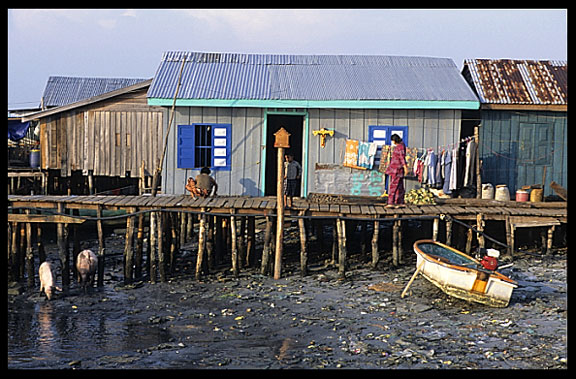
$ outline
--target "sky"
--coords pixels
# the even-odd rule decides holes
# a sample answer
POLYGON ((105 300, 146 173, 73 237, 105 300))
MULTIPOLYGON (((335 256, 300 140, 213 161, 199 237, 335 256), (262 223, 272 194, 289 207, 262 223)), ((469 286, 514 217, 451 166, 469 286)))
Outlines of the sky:
POLYGON ((561 9, 358 9, 8 9, 8 109, 37 108, 49 76, 153 78, 164 51, 236 52, 241 53, 427 56, 449 58, 461 69, 466 58, 567 60, 567 9, 561 9))

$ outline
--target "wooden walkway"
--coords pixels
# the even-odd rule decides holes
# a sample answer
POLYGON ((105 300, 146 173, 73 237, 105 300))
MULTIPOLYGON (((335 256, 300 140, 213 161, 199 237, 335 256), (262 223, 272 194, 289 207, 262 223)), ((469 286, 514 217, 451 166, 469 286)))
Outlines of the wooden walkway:
MULTIPOLYGON (((158 254, 149 256, 149 279, 154 282, 158 270, 162 281, 166 280, 165 268, 174 262, 174 252, 179 250, 177 232, 179 222, 181 231, 185 230, 185 224, 195 223, 184 212, 199 212, 198 250, 196 266, 196 279, 204 272, 202 260, 209 240, 215 245, 225 243, 224 235, 229 232, 230 249, 220 247, 221 251, 231 251, 232 270, 237 277, 241 263, 236 240, 241 246, 244 236, 244 225, 248 225, 246 235, 254 243, 254 217, 244 216, 262 216, 267 219, 261 263, 261 273, 270 273, 273 250, 272 226, 277 210, 276 197, 220 196, 200 199, 185 195, 160 195, 153 197, 149 195, 135 196, 30 196, 8 195, 9 271, 16 278, 23 277, 19 255, 25 245, 26 269, 29 288, 34 286, 34 263, 31 225, 35 223, 53 223, 57 225, 59 254, 62 262, 69 262, 66 238, 68 225, 83 221, 73 217, 77 210, 90 209, 98 211, 96 220, 99 239, 99 256, 102 263, 98 271, 98 284, 102 285, 104 267, 105 247, 101 215, 103 210, 125 210, 127 219, 125 255, 125 283, 141 277, 142 247, 144 233, 142 212, 151 211, 149 234, 152 246, 158 243, 158 254), (169 248, 164 246, 159 235, 168 238, 169 248), (165 211, 179 213, 181 217, 171 218, 165 211), (235 222, 240 218, 248 221, 242 221, 239 233, 235 222), (136 247, 132 247, 133 235, 137 229, 136 247), (51 210, 50 214, 37 214, 42 209, 51 210), (205 217, 208 215, 220 216, 220 221, 214 221, 219 217, 205 217), (168 223, 171 232, 165 230, 168 223)), ((399 208, 386 208, 382 199, 335 195, 322 195, 295 199, 292 209, 283 211, 285 217, 297 218, 301 241, 300 272, 305 276, 307 268, 307 237, 304 218, 334 219, 334 240, 338 247, 338 273, 344 279, 346 264, 346 233, 345 220, 355 219, 373 222, 372 251, 372 264, 375 268, 379 260, 378 238, 381 222, 392 222, 392 265, 402 263, 402 222, 413 218, 433 220, 432 239, 437 240, 440 220, 446 221, 446 235, 444 242, 451 245, 453 220, 468 227, 466 252, 470 252, 473 236, 477 238, 479 247, 484 247, 486 238, 503 246, 511 257, 514 251, 514 236, 516 228, 547 227, 546 251, 552 247, 554 228, 567 220, 567 202, 543 202, 537 203, 472 199, 439 199, 436 205, 409 205, 399 208), (486 221, 504 221, 506 229, 506 245, 483 234, 486 221)), ((279 278, 281 260, 281 247, 274 260, 274 277, 279 278)), ((63 263, 63 286, 69 285, 69 263, 63 263)), ((208 261, 212 253, 210 249, 207 253, 208 261)), ((38 255, 42 251, 39 240, 38 255)))
MULTIPOLYGON (((475 218, 482 213, 484 220, 506 220, 507 217, 544 219, 553 218, 562 223, 567 222, 567 202, 539 202, 539 203, 474 199, 440 199, 436 205, 407 205, 401 208, 386 208, 384 202, 376 202, 372 199, 333 196, 333 200, 318 202, 299 198, 295 199, 293 208, 285 212, 286 216, 295 215, 305 215, 321 217, 339 216, 365 218, 365 217, 390 218, 422 216, 436 216, 444 213, 454 218, 468 220, 475 218)), ((154 196, 128 196, 124 195, 114 196, 48 196, 42 195, 30 196, 8 195, 8 205, 14 208, 57 208, 60 203, 64 209, 103 209, 112 210, 136 208, 140 210, 157 210, 164 209, 190 211, 205 211, 219 213, 233 213, 245 215, 267 215, 276 210, 276 197, 221 196, 206 198, 194 198, 188 195, 160 195, 154 196)))

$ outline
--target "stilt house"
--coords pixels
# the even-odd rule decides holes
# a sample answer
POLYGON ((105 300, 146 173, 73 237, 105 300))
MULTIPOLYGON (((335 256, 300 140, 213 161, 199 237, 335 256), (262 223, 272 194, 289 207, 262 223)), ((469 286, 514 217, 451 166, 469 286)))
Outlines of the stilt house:
POLYGON ((481 102, 480 110, 475 115, 481 125, 479 150, 482 163, 482 182, 496 185, 503 184, 507 185, 511 194, 522 187, 538 184, 544 184, 544 196, 555 194, 549 184, 554 181, 567 189, 568 184, 567 117, 567 61, 466 59, 464 63, 463 75, 474 90, 481 102))
MULTIPOLYGON (((169 131, 167 150, 162 176, 162 188, 165 193, 185 194, 186 178, 196 176, 203 166, 210 167, 219 185, 219 195, 272 195, 276 193, 276 150, 273 146, 275 133, 282 125, 290 134, 290 150, 303 168, 300 194, 306 197, 310 192, 381 196, 384 190, 383 175, 376 170, 360 170, 343 166, 346 140, 389 142, 392 133, 399 133, 409 147, 435 147, 457 142, 460 138, 462 110, 478 109, 479 101, 451 59, 424 57, 340 55, 286 55, 188 52, 165 52, 147 94, 149 106, 172 108, 180 77, 180 87, 176 97, 174 122, 169 131)), ((164 133, 169 129, 166 122, 164 133)))
POLYGON ((100 193, 113 189, 117 194, 120 188, 124 189, 121 193, 138 194, 138 186, 143 187, 145 178, 149 182, 156 169, 161 152, 162 132, 166 110, 161 107, 149 106, 145 96, 152 80, 137 79, 133 82, 111 79, 66 78, 58 81, 61 85, 44 94, 44 104, 57 106, 24 117, 23 121, 38 120, 40 127, 40 168, 49 174, 49 186, 48 193, 66 193, 69 188, 72 194, 87 194, 90 187, 94 186, 92 193, 100 193))

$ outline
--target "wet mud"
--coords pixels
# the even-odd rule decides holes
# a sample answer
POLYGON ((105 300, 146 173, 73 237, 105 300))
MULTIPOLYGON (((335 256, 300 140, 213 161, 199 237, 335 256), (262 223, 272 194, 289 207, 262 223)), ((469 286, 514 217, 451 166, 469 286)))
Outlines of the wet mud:
MULTIPOLYGON (((122 279, 121 258, 108 259, 104 286, 84 294, 74 280, 68 294, 61 294, 49 302, 35 291, 12 291, 8 298, 8 369, 256 369, 374 368, 510 369, 567 369, 567 252, 565 248, 541 257, 539 253, 518 255, 512 267, 502 271, 519 282, 507 308, 494 308, 449 297, 419 275, 404 299, 399 296, 415 269, 414 254, 405 251, 406 263, 398 268, 381 267, 373 271, 364 263, 351 260, 345 280, 339 280, 336 266, 317 267, 305 278, 300 277, 295 261, 287 264, 284 278, 277 280, 260 274, 254 269, 244 269, 236 279, 228 271, 205 276, 202 281, 193 280, 192 262, 168 282, 152 284, 144 280, 125 286, 122 279)), ((107 239, 107 251, 122 251, 123 239, 122 235, 107 239)))

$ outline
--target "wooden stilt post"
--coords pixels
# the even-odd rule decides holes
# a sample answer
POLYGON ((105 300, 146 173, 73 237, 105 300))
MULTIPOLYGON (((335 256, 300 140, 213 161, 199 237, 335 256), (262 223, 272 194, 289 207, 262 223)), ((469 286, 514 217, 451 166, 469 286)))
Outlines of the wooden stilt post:
MULTIPOLYGON (((478 213, 476 219, 477 219, 477 223, 476 228, 478 231, 483 232, 484 230, 485 222, 484 222, 482 213, 478 213)), ((477 239, 479 244, 479 248, 484 248, 485 246, 485 239, 483 234, 479 233, 477 233, 477 239)))
POLYGON ((506 235, 506 239, 508 247, 507 252, 508 254, 512 259, 513 255, 513 243, 514 245, 512 234, 512 225, 511 221, 510 216, 506 216, 505 219, 506 235))
POLYGON ((380 223, 379 221, 375 220, 374 223, 374 227, 373 234, 371 242, 372 260, 371 265, 372 269, 375 269, 380 259, 379 255, 378 246, 380 223))
POLYGON ((214 262, 217 264, 221 262, 226 254, 225 253, 226 246, 225 241, 223 235, 223 229, 222 225, 225 218, 221 216, 215 216, 215 225, 214 248, 215 251, 214 256, 214 262))
MULTIPOLYGON (((299 218, 298 220, 300 239, 301 248, 300 257, 300 271, 302 277, 306 276, 307 272, 307 259, 308 261, 307 252, 307 239, 305 226, 305 222, 304 218, 299 218)), ((305 215, 305 211, 300 211, 299 213, 300 217, 305 215)))
POLYGON ((261 275, 265 275, 269 273, 269 264, 271 252, 272 233, 273 227, 272 217, 268 215, 266 217, 266 223, 264 235, 263 250, 262 254, 261 269, 261 275))
POLYGON ((553 238, 555 227, 554 225, 553 225, 548 228, 546 245, 546 249, 545 253, 547 254, 551 252, 553 242, 553 238))
POLYGON ((246 251, 247 257, 246 261, 248 266, 251 267, 254 265, 255 261, 255 217, 248 217, 247 232, 247 236, 246 251))
POLYGON ((18 239, 19 234, 18 231, 19 227, 19 223, 15 222, 12 222, 11 239, 11 248, 9 249, 12 259, 12 265, 11 269, 12 275, 12 281, 18 281, 20 277, 19 274, 19 255, 20 255, 18 239))
POLYGON ((393 265, 398 267, 399 263, 399 254, 400 254, 398 246, 399 246, 399 232, 400 224, 398 220, 398 215, 394 215, 394 220, 392 231, 392 251, 393 265))
POLYGON ((97 215, 98 219, 96 223, 97 223, 97 230, 99 247, 98 252, 98 271, 97 286, 99 287, 103 286, 104 269, 105 259, 105 244, 103 230, 103 222, 100 218, 102 217, 102 206, 98 204, 97 209, 97 215))
POLYGON ((240 216, 240 227, 238 233, 238 247, 239 263, 239 267, 246 267, 247 265, 246 246, 245 242, 246 242, 245 238, 246 222, 246 216, 240 216))
POLYGON ((446 244, 450 246, 452 245, 452 228, 453 222, 451 218, 446 218, 446 244))
POLYGON ((178 246, 182 240, 178 234, 178 230, 182 231, 182 227, 181 219, 186 219, 183 217, 179 217, 179 214, 171 213, 170 216, 171 234, 170 244, 169 267, 169 274, 172 275, 174 274, 175 266, 176 254, 177 250, 179 250, 178 246), (178 229, 177 226, 181 226, 178 229))
POLYGON ((149 275, 151 284, 156 282, 157 270, 156 243, 157 225, 156 227, 157 212, 150 212, 150 225, 149 230, 150 236, 149 241, 150 239, 149 252, 149 275))
MULTIPOLYGON (((337 219, 338 246, 339 255, 338 260, 338 269, 339 279, 345 279, 346 261, 347 250, 346 245, 346 222, 342 219, 337 219)), ((340 218, 344 215, 340 214, 340 218)))
MULTIPOLYGON (((206 221, 207 217, 205 214, 201 214, 200 217, 199 227, 198 246, 197 260, 196 263, 195 276, 196 280, 200 280, 201 272, 203 261, 204 252, 206 244, 206 221)), ((206 210, 205 208, 201 208, 201 212, 205 212, 206 210)))
POLYGON ((236 218, 234 215, 235 209, 231 209, 230 226, 231 226, 230 230, 231 244, 231 250, 232 270, 235 277, 239 277, 239 264, 238 260, 237 237, 237 233, 236 218))
MULTIPOLYGON (((26 232, 26 262, 27 280, 27 284, 28 288, 34 288, 35 284, 35 280, 34 279, 35 275, 34 264, 33 250, 32 239, 32 226, 29 222, 25 224, 26 232)), ((30 215, 30 210, 26 210, 25 213, 30 215)))
POLYGON ((143 251, 144 221, 144 214, 140 213, 138 216, 137 237, 136 242, 136 248, 134 260, 135 267, 134 274, 135 278, 140 278, 142 274, 142 255, 143 251))
POLYGON ((167 281, 165 259, 165 253, 164 232, 165 220, 166 216, 164 212, 158 212, 157 221, 157 225, 158 229, 157 236, 158 252, 157 250, 158 263, 158 267, 160 279, 163 283, 167 281))
POLYGON ((433 228, 432 237, 433 241, 438 241, 439 225, 440 221, 438 218, 434 218, 433 223, 433 228))
MULTIPOLYGON (((126 233, 125 237, 124 260, 124 283, 127 284, 131 283, 133 278, 133 247, 133 216, 129 215, 126 220, 126 233)), ((128 213, 130 214, 134 213, 134 208, 129 208, 128 213)))
POLYGON ((187 214, 185 213, 181 213, 179 214, 180 226, 180 245, 184 245, 187 241, 186 234, 187 214))
POLYGON ((284 148, 290 148, 289 140, 290 134, 282 127, 274 134, 275 138, 274 147, 277 148, 277 221, 275 254, 274 275, 274 279, 279 280, 281 275, 283 244, 284 220, 284 198, 283 194, 284 172, 284 148))
POLYGON ((467 232, 467 238, 465 252, 466 254, 470 254, 472 247, 473 233, 472 229, 468 229, 467 232))
MULTIPOLYGON (((58 248, 59 252, 59 257, 62 263, 62 288, 64 289, 64 293, 68 291, 70 284, 70 266, 67 241, 67 229, 66 224, 58 223, 57 226, 58 248)), ((58 213, 64 213, 64 203, 58 203, 58 213)))

